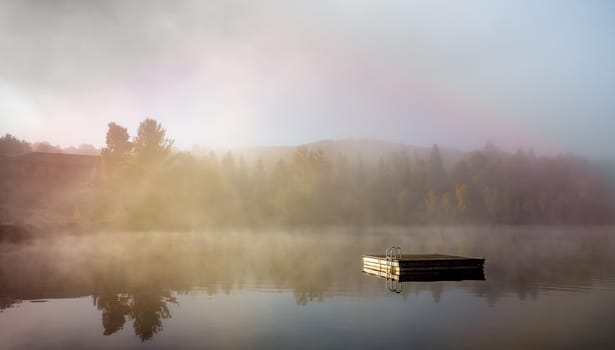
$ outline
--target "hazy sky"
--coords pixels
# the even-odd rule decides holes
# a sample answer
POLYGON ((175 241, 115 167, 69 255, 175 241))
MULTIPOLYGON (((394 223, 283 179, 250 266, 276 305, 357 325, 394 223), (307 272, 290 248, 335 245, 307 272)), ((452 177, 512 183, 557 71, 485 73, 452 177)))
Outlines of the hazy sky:
POLYGON ((150 116, 161 121, 178 146, 188 148, 194 144, 217 147, 293 144, 333 138, 375 138, 420 145, 438 144, 465 149, 479 147, 489 139, 507 148, 532 145, 539 151, 572 151, 587 154, 615 155, 615 42, 615 2, 581 1, 358 1, 125 1, 50 1, 0 0, 0 133, 8 132, 31 141, 44 140, 63 145, 103 144, 108 121, 125 125, 133 135, 140 120, 150 116))

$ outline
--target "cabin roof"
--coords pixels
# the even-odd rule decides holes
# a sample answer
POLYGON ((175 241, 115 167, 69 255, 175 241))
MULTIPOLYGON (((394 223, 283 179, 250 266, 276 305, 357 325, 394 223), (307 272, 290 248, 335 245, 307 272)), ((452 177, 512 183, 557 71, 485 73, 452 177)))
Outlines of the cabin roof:
POLYGON ((99 157, 98 155, 71 154, 63 153, 33 152, 23 154, 9 157, 8 158, 16 162, 28 162, 52 164, 63 164, 87 166, 93 167, 97 164, 99 157))

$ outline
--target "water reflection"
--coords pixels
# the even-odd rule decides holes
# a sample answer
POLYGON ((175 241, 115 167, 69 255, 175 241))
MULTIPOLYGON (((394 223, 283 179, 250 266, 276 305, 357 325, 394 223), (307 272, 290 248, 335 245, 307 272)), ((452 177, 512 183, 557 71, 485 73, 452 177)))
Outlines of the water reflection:
POLYGON ((130 296, 125 294, 109 293, 98 295, 93 295, 94 303, 97 309, 102 311, 102 322, 104 329, 103 335, 110 335, 122 329, 131 311, 131 307, 129 305, 130 296))
POLYGON ((167 303, 177 304, 176 298, 168 291, 145 290, 140 292, 128 294, 110 292, 93 295, 94 304, 98 310, 102 311, 102 323, 104 330, 103 335, 110 335, 122 329, 128 318, 132 320, 135 334, 143 341, 150 339, 155 334, 162 330, 162 320, 172 318, 167 303))
POLYGON ((377 271, 363 268, 363 272, 368 275, 384 279, 388 279, 404 283, 405 282, 426 282, 449 281, 480 280, 485 280, 484 270, 482 268, 458 270, 421 271, 407 272, 400 275, 394 274, 388 274, 383 271, 377 271))
POLYGON ((0 296, 0 312, 1 312, 5 309, 12 307, 15 304, 20 302, 20 300, 16 300, 15 298, 4 296, 0 296))
POLYGON ((362 270, 364 274, 378 278, 385 281, 385 289, 397 294, 402 294, 404 283, 421 282, 463 281, 466 280, 485 280, 484 271, 482 267, 478 268, 454 270, 430 270, 406 272, 399 274, 391 274, 384 271, 374 270, 364 266, 362 270))
POLYGON ((164 323, 171 322, 170 305, 178 305, 177 295, 196 292, 208 295, 223 294, 244 290, 292 291, 295 304, 301 306, 339 296, 352 296, 367 298, 390 295, 389 290, 400 292, 404 297, 424 291, 430 292, 437 304, 447 290, 460 289, 473 294, 493 305, 503 296, 514 294, 521 298, 538 298, 541 292, 554 288, 581 291, 593 288, 610 288, 615 276, 615 259, 611 253, 615 245, 611 228, 584 229, 530 228, 517 229, 511 228, 422 228, 418 229, 347 229, 281 232, 151 233, 102 234, 40 239, 21 244, 5 244, 0 246, 0 311, 22 300, 92 296, 94 306, 101 314, 103 335, 116 334, 131 322, 137 337, 145 342, 163 330, 164 323), (361 255, 367 252, 382 251, 393 244, 400 245, 409 253, 440 253, 486 257, 485 270, 460 273, 416 274, 405 276, 395 285, 387 283, 384 289, 380 279, 361 273, 361 255))

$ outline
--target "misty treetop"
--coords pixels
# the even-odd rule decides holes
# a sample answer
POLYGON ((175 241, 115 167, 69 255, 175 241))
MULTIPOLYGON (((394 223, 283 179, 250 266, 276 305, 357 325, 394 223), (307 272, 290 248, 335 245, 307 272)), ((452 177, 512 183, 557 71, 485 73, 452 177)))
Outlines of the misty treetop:
MULTIPOLYGON (((538 156, 531 150, 510 154, 489 143, 483 149, 465 154, 454 162, 444 162, 442 152, 436 144, 424 157, 404 151, 392 152, 373 160, 341 153, 329 153, 303 146, 296 148, 290 157, 281 157, 275 162, 259 159, 250 162, 229 152, 225 154, 199 154, 173 150, 173 143, 160 123, 152 119, 145 119, 133 137, 125 127, 114 123, 108 123, 105 146, 102 150, 95 177, 87 188, 76 191, 74 196, 53 196, 52 200, 63 200, 62 205, 45 204, 48 211, 64 209, 77 223, 94 227, 125 229, 190 229, 203 227, 280 225, 394 225, 483 223, 506 224, 612 224, 615 216, 615 196, 607 178, 586 160, 572 155, 538 156)), ((0 139, 0 145, 10 144, 13 155, 28 149, 29 144, 8 135, 0 139)), ((57 187, 62 194, 71 184, 45 185, 40 195, 57 187)), ((11 186, 15 179, 3 179, 11 186)), ((17 202, 7 200, 9 206, 17 202)))
POLYGON ((32 147, 28 142, 24 140, 20 140, 14 136, 8 133, 1 137, 0 138, 0 155, 5 155, 9 156, 27 153, 32 151, 32 147))

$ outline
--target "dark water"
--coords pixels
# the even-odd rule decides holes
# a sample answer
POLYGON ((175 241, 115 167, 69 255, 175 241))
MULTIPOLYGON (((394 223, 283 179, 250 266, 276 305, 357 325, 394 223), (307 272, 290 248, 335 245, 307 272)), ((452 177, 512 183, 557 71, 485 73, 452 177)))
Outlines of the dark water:
POLYGON ((419 349, 451 348, 460 349, 615 349, 615 228, 512 228, 478 228, 342 229, 253 232, 105 234, 44 238, 18 244, 0 244, 0 349, 141 348, 377 348, 385 346, 419 349), (387 290, 386 280, 361 273, 361 254, 372 252, 380 253, 393 244, 401 246, 405 253, 443 253, 486 257, 485 280, 404 282, 399 294, 387 290))

